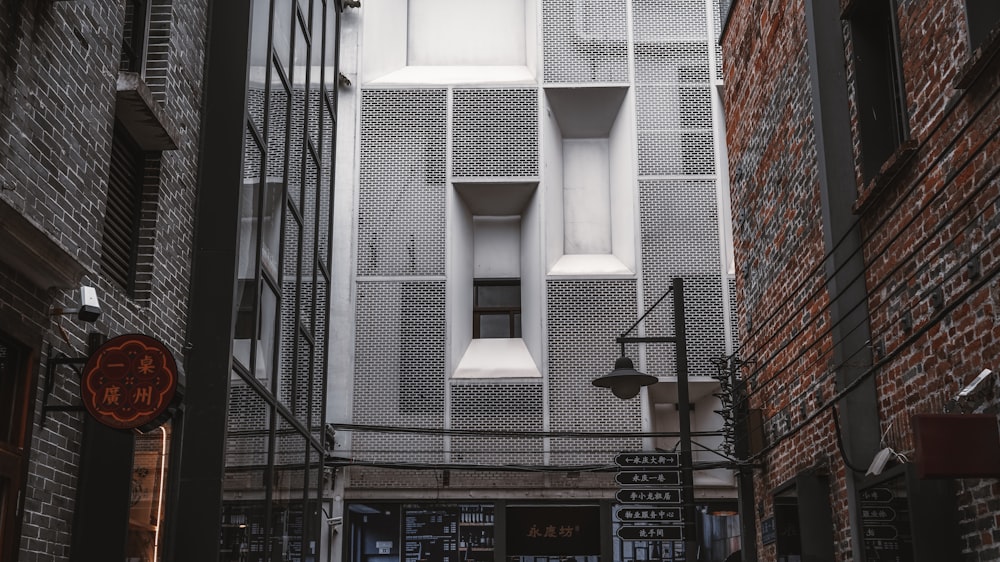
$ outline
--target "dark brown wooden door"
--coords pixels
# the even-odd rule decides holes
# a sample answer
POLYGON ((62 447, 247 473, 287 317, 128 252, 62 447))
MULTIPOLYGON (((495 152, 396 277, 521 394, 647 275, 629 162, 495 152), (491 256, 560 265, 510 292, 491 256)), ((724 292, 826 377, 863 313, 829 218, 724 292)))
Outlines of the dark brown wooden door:
POLYGON ((0 333, 0 560, 13 560, 19 543, 20 507, 23 502, 24 472, 30 415, 30 399, 31 381, 27 350, 0 333))

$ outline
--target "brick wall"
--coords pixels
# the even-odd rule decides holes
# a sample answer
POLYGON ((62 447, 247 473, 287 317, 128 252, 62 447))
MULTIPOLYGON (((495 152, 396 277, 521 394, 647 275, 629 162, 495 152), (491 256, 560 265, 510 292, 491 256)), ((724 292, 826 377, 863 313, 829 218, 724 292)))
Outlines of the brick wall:
MULTIPOLYGON (((21 330, 37 343, 42 364, 35 369, 44 375, 47 350, 72 356, 86 355, 86 333, 95 330, 110 336, 139 331, 161 339, 183 363, 198 148, 198 134, 206 18, 205 0, 178 0, 156 3, 155 30, 158 62, 154 90, 180 134, 178 150, 163 152, 149 300, 131 301, 121 288, 101 275, 100 254, 115 105, 115 87, 124 14, 122 2, 17 0, 7 3, 0 12, 0 166, 1 197, 86 268, 83 283, 96 286, 104 313, 96 323, 85 324, 70 316, 54 322, 47 314, 51 306, 75 307, 76 288, 36 288, 20 274, 0 262, 0 324, 7 330, 21 330)), ((36 396, 20 554, 20 560, 55 561, 68 559, 83 416, 72 412, 49 413, 41 426, 40 406, 43 394, 40 385, 36 396)), ((67 404, 80 401, 73 371, 61 366, 50 403, 67 404)))
MULTIPOLYGON (((966 89, 954 85, 979 59, 968 50, 964 1, 946 0, 930 2, 899 2, 897 11, 909 126, 915 154, 908 160, 896 154, 896 166, 867 184, 862 183, 850 27, 844 24, 845 62, 859 197, 855 209, 861 223, 873 349, 877 363, 874 371, 884 444, 913 459, 914 448, 909 417, 916 413, 941 413, 951 398, 983 368, 996 368, 1000 290, 996 226, 1000 221, 1000 154, 997 137, 1000 105, 996 98, 1000 80, 995 61, 966 89)), ((728 138, 731 168, 739 317, 743 358, 756 361, 744 371, 750 380, 752 406, 763 408, 767 436, 773 447, 761 460, 767 468, 754 474, 759 513, 769 514, 772 491, 805 468, 819 465, 830 474, 837 560, 858 559, 849 542, 860 526, 848 517, 847 469, 837 448, 832 405, 835 389, 830 367, 829 296, 823 286, 825 261, 807 54, 805 5, 802 0, 741 0, 735 1, 723 42, 728 138)), ((988 480, 957 481, 963 560, 1000 560, 1000 536, 994 530, 1000 511, 995 483, 988 480)), ((970 407, 996 412, 996 399, 988 394, 970 407)), ((774 544, 760 549, 761 560, 774 560, 774 544)))

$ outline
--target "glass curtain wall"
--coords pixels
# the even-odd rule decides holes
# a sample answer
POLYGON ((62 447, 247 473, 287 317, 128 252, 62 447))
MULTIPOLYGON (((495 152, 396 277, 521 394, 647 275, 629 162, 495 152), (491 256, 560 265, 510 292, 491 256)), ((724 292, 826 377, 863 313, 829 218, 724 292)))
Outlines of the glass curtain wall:
POLYGON ((220 560, 231 561, 306 561, 319 559, 321 505, 332 486, 323 469, 325 405, 332 190, 337 72, 337 51, 340 10, 335 0, 253 0, 248 101, 243 154, 243 182, 240 192, 239 255, 233 357, 229 400, 220 560))

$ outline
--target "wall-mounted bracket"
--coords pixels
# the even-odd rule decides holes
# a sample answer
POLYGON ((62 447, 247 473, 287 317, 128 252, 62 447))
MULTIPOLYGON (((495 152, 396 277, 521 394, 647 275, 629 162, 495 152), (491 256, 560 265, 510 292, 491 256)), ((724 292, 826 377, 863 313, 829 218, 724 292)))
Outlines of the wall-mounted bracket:
POLYGON ((44 427, 48 412, 84 411, 83 403, 73 404, 50 404, 49 401, 55 386, 55 378, 57 368, 64 365, 70 367, 79 377, 82 375, 81 368, 88 361, 89 357, 69 357, 61 353, 54 355, 50 344, 49 348, 43 390, 43 397, 42 401, 40 427, 44 427))

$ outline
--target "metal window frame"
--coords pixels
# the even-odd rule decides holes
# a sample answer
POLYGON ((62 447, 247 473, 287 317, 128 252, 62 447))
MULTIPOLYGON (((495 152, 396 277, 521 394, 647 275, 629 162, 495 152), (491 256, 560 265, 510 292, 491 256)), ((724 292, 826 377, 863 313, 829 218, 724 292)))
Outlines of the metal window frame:
POLYGON ((520 332, 520 322, 516 319, 521 313, 522 308, 520 302, 515 306, 497 306, 493 307, 479 306, 479 287, 516 286, 520 289, 521 283, 520 279, 500 278, 476 278, 473 283, 473 339, 481 339, 480 322, 482 316, 499 316, 506 313, 508 320, 508 338, 515 338, 520 332))

